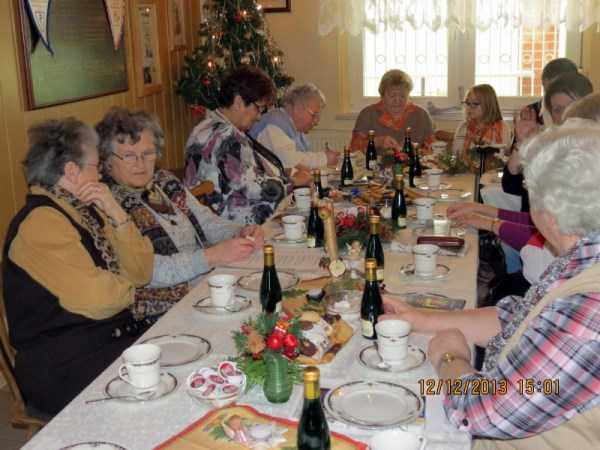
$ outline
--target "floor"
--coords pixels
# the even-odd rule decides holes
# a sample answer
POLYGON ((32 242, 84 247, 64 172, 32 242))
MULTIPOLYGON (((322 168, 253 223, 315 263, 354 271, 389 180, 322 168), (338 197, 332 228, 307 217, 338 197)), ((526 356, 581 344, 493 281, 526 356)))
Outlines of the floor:
POLYGON ((19 450, 26 442, 26 429, 13 428, 10 423, 11 395, 7 386, 0 388, 0 449, 5 450, 19 450))

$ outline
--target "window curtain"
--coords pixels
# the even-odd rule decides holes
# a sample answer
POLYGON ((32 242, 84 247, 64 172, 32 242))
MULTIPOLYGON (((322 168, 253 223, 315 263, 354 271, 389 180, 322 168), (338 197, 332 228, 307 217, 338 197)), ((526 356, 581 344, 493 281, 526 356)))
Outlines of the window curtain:
POLYGON ((364 27, 391 29, 401 29, 407 25, 417 29, 426 27, 434 31, 443 26, 464 32, 469 28, 485 30, 497 22, 503 26, 543 28, 565 24, 568 31, 582 31, 593 25, 600 23, 600 0, 320 0, 320 9, 318 32, 320 36, 325 36, 335 31, 355 36, 359 35, 364 27))

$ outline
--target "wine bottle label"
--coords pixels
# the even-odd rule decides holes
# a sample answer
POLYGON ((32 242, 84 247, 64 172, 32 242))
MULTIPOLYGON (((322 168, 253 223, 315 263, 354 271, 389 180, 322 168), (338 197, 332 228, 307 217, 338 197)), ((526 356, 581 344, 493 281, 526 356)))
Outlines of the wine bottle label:
POLYGON ((373 159, 370 163, 370 170, 375 174, 379 171, 378 162, 374 160, 373 159))
POLYGON ((374 337, 374 327, 372 322, 368 320, 361 320, 361 325, 362 335, 365 337, 370 338, 374 337))
POLYGON ((383 281, 384 277, 384 269, 382 268, 378 268, 376 271, 376 277, 378 281, 383 281))
POLYGON ((307 247, 310 248, 315 248, 316 246, 316 237, 314 236, 307 236, 307 247))
POLYGON ((399 228, 406 228, 407 224, 407 220, 406 217, 398 217, 397 220, 397 224, 399 228))

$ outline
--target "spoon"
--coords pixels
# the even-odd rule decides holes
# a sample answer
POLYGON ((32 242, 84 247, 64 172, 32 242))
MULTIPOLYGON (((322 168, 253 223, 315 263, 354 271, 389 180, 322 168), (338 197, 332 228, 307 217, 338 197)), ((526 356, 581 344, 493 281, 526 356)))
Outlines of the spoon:
POLYGON ((152 390, 148 390, 146 391, 142 391, 134 395, 128 395, 110 396, 93 399, 86 400, 85 402, 86 404, 105 401, 121 399, 122 400, 124 399, 139 400, 141 401, 148 400, 154 397, 156 391, 152 390))

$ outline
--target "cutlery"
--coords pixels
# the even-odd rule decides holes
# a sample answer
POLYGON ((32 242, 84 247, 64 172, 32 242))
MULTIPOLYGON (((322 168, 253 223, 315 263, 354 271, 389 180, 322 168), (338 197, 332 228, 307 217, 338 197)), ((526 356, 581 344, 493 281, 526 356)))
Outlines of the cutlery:
POLYGON ((151 399, 155 395, 156 391, 152 390, 142 391, 134 395, 128 395, 110 396, 93 399, 86 400, 85 402, 86 404, 120 399, 123 400, 125 399, 138 400, 142 401, 151 399))

